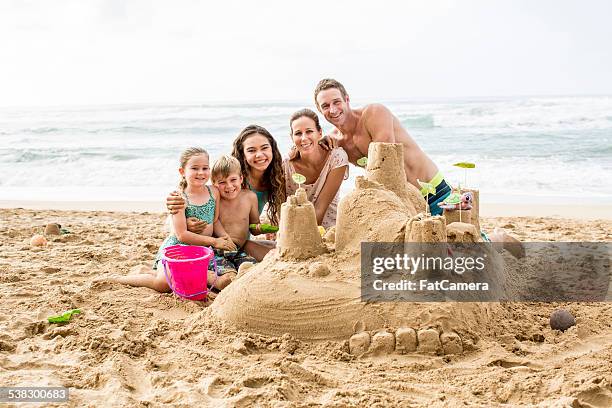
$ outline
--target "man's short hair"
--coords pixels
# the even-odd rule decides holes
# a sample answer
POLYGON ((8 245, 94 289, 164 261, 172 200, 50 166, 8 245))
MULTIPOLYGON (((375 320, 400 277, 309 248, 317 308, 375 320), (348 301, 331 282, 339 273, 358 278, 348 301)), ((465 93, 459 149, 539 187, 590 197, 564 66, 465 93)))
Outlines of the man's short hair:
POLYGON ((211 178, 213 182, 220 179, 224 179, 228 177, 233 174, 241 175, 241 167, 240 163, 236 158, 231 155, 223 155, 216 160, 212 167, 211 172, 211 178))
POLYGON ((321 91, 333 88, 335 88, 339 90, 343 98, 346 99, 348 95, 344 87, 341 83, 334 79, 328 78, 320 80, 315 89, 314 94, 315 106, 319 107, 317 100, 317 96, 321 91))

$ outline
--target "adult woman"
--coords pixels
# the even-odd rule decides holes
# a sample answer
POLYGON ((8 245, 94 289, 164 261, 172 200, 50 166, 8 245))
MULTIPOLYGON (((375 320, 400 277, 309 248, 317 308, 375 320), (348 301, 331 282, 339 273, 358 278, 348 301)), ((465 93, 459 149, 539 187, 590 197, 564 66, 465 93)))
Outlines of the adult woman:
POLYGON ((322 225, 327 228, 334 225, 336 221, 337 205, 339 198, 339 189, 342 181, 348 177, 348 158, 346 153, 342 148, 324 149, 318 143, 322 137, 322 131, 317 114, 309 109, 303 109, 294 113, 290 119, 290 128, 292 140, 294 144, 291 157, 283 161, 287 195, 293 194, 299 186, 292 178, 293 174, 298 173, 303 175, 307 180, 300 186, 305 189, 309 199, 314 205, 318 225, 322 225))

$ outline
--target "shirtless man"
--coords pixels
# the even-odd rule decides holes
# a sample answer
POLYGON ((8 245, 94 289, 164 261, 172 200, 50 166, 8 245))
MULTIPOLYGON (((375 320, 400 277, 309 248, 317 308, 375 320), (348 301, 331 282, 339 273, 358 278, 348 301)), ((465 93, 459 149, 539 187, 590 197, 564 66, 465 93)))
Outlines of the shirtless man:
POLYGON ((314 93, 316 107, 330 123, 336 128, 331 135, 337 145, 345 150, 351 163, 356 164, 359 159, 367 156, 368 146, 372 142, 402 143, 404 152, 404 165, 407 181, 421 190, 417 180, 433 183, 436 188, 436 195, 429 195, 428 204, 433 215, 440 215, 443 211, 436 205, 450 194, 451 189, 439 172, 435 163, 426 155, 403 127, 397 117, 390 112, 388 108, 380 104, 371 104, 359 109, 351 109, 349 97, 343 85, 333 79, 323 79, 318 84, 314 93))
MULTIPOLYGON (((425 198, 427 192, 419 186, 417 180, 429 182, 436 188, 436 194, 427 196, 431 215, 441 215, 443 210, 437 205, 453 191, 439 171, 437 166, 421 149, 402 126, 398 118, 387 108, 380 104, 371 104, 359 109, 351 109, 349 97, 343 85, 334 79, 322 79, 317 85, 314 92, 315 105, 329 123, 335 126, 335 130, 331 133, 332 144, 343 148, 346 152, 350 162, 356 165, 359 159, 367 156, 369 144, 373 142, 402 143, 404 152, 404 165, 407 181, 420 189, 425 198)), ((524 256, 524 248, 520 242, 506 233, 503 229, 495 228, 494 232, 488 235, 482 235, 487 240, 504 243, 504 248, 518 258, 524 256)), ((328 143, 322 143, 323 147, 328 143)))

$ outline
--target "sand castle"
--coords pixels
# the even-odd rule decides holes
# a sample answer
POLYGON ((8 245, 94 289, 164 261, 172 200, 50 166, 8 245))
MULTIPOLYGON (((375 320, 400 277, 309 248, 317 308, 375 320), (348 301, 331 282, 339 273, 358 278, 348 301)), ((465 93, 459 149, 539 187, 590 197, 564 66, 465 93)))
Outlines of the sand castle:
MULTIPOLYGON (((226 323, 239 329, 270 335, 290 334, 302 340, 347 340, 348 351, 357 355, 365 354, 421 352, 454 354, 473 349, 486 328, 485 323, 503 310, 495 303, 419 303, 403 302, 369 303, 361 301, 360 278, 361 241, 406 243, 423 242, 480 242, 478 222, 478 192, 475 191, 474 209, 470 216, 471 223, 447 222, 446 218, 425 216, 425 202, 418 190, 407 182, 403 166, 403 150, 399 144, 371 143, 368 152, 367 176, 356 178, 356 189, 343 198, 339 204, 336 228, 321 239, 317 230, 314 209, 300 190, 282 205, 278 246, 262 262, 252 267, 217 297, 212 307, 213 314, 226 323)), ((495 263, 499 255, 491 249, 490 261, 495 263)), ((503 272, 493 278, 503 281, 503 272)))

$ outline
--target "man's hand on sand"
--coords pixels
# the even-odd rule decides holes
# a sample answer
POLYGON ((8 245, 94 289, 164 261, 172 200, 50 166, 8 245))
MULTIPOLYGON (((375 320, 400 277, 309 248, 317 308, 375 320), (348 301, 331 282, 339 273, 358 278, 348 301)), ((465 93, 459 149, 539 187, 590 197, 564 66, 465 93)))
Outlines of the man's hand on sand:
POLYGON ((195 217, 190 217, 186 219, 187 230, 190 232, 197 234, 202 234, 207 226, 209 225, 208 223, 199 219, 195 217))
POLYGON ((324 135, 318 142, 318 143, 323 149, 327 150, 331 150, 338 147, 338 143, 336 139, 331 136, 327 135, 324 135))
POLYGON ((185 200, 181 197, 177 191, 173 191, 166 199, 166 205, 169 213, 173 215, 178 213, 179 211, 184 210, 185 206, 185 200))

